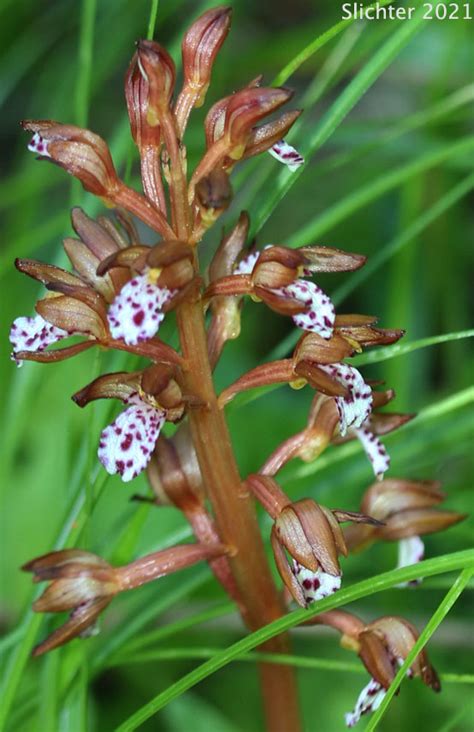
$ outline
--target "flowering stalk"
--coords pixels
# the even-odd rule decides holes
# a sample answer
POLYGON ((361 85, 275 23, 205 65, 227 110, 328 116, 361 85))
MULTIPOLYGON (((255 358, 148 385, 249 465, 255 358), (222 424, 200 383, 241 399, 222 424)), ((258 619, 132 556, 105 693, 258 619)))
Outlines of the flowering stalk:
MULTIPOLYGON (((294 110, 267 121, 291 96, 290 90, 262 87, 260 77, 213 105, 205 120, 206 151, 189 178, 183 136, 192 109, 204 103, 214 62, 230 27, 231 9, 220 6, 203 14, 189 29, 183 41, 183 87, 174 100, 176 74, 174 62, 164 48, 152 41, 140 41, 125 78, 125 92, 132 136, 140 154, 143 196, 120 181, 105 141, 90 131, 49 121, 28 121, 22 126, 34 134, 28 148, 78 178, 87 189, 115 207, 115 222, 102 217, 95 223, 77 208, 72 211, 72 224, 78 238, 66 238, 64 246, 74 272, 31 260, 16 260, 17 269, 43 284, 48 292, 36 305, 36 316, 16 318, 10 333, 14 361, 58 362, 96 346, 140 355, 148 362, 135 371, 103 374, 74 394, 73 399, 80 408, 99 398, 120 400, 124 409, 101 432, 97 456, 107 472, 129 482, 146 469, 157 505, 173 504, 189 522, 199 543, 175 547, 113 569, 105 560, 80 550, 57 551, 26 564, 37 580, 51 580, 51 584, 35 606, 36 611, 72 611, 69 621, 35 650, 42 653, 88 631, 114 595, 204 559, 237 607, 249 629, 256 630, 287 612, 284 600, 272 578, 256 516, 255 498, 274 521, 270 539, 276 567, 289 598, 304 607, 339 590, 343 574, 340 558, 372 541, 399 539, 403 549, 419 549, 419 535, 447 527, 462 517, 431 509, 441 498, 436 485, 382 481, 391 460, 379 437, 400 426, 413 416, 375 411, 393 400, 393 390, 377 391, 348 360, 364 348, 396 342, 404 332, 377 328, 373 316, 338 314, 329 296, 311 279, 316 273, 350 272, 364 265, 365 256, 319 245, 291 249, 278 244, 246 249, 249 219, 245 211, 217 248, 207 273, 200 270, 198 250, 200 239, 232 202, 231 171, 239 161, 266 151, 292 171, 305 161, 283 138, 301 112, 294 110), (306 427, 277 445, 258 473, 240 477, 225 416, 225 406, 240 392, 279 383, 313 391, 306 427), (291 501, 274 478, 289 460, 314 461, 328 446, 359 438, 378 481, 365 495, 360 513, 325 507, 308 498, 291 501), (288 319, 303 332, 292 355, 285 359, 254 367, 216 395, 212 373, 227 342, 240 334, 240 312, 247 295, 288 319), (169 311, 175 311, 181 352, 156 336, 169 311), (162 237, 151 247, 140 242, 130 213, 162 237), (176 426, 171 437, 161 433, 166 422, 176 426), (55 348, 74 336, 79 342, 55 348), (341 522, 355 524, 343 532, 341 522)), ((397 618, 381 619, 367 626, 340 610, 315 617, 341 631, 346 643, 357 650, 373 677, 347 722, 351 725, 381 697, 416 635, 411 625, 397 618), (378 666, 372 659, 377 643, 383 646, 378 666)), ((268 729, 272 732, 298 732, 300 726, 294 673, 289 665, 262 663, 260 669, 268 729)), ((284 654, 290 648, 286 634, 267 641, 265 650, 284 654)), ((435 688, 437 677, 424 659, 411 667, 435 688)))

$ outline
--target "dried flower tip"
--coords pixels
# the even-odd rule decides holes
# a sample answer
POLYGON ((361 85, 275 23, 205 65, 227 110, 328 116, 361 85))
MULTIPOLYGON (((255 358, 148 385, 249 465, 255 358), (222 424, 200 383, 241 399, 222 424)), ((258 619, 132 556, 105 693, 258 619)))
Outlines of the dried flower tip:
POLYGON ((280 162, 286 165, 291 172, 295 171, 304 164, 304 158, 295 148, 287 143, 284 139, 281 139, 273 145, 268 151, 272 156, 280 162))

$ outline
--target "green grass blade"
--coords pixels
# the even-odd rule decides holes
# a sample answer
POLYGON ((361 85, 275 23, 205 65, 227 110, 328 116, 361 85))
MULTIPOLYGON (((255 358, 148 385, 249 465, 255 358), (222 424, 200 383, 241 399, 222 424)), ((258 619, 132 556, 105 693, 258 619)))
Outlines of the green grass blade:
POLYGON ((288 244, 295 247, 310 243, 317 239, 357 211, 371 203, 389 191, 415 176, 425 172, 455 157, 466 155, 474 149, 474 136, 468 136, 463 139, 442 147, 434 152, 428 153, 409 163, 378 177, 375 181, 359 188, 334 205, 323 214, 308 223, 291 237, 288 244))
MULTIPOLYGON (((293 655, 251 651, 233 659, 239 662, 271 662, 303 669, 311 670, 316 669, 325 671, 366 675, 366 671, 362 663, 351 663, 326 659, 293 655)), ((192 646, 185 648, 176 648, 156 649, 114 659, 111 665, 117 665, 131 663, 137 664, 167 660, 203 660, 211 658, 222 651, 222 647, 201 647, 192 646)), ((474 685, 474 674, 457 674, 440 672, 441 683, 474 685)))
MULTIPOLYGON (((297 54, 294 58, 289 61, 273 80, 272 85, 277 86, 281 86, 306 62, 319 50, 330 41, 344 30, 355 22, 355 18, 351 18, 337 23, 320 35, 297 54)), ((388 4, 391 0, 380 0, 380 2, 368 5, 367 8, 375 7, 377 4, 381 7, 388 4)))
MULTIPOLYGON (((373 56, 349 84, 326 113, 306 144, 301 146, 301 151, 304 155, 307 163, 314 154, 330 137, 351 110, 402 50, 421 29, 426 22, 421 13, 417 13, 410 22, 402 24, 389 39, 373 56)), ((283 168, 276 176, 271 194, 259 203, 254 219, 252 236, 261 228, 285 194, 296 182, 307 166, 303 165, 293 173, 283 168)))
POLYGON ((159 0, 151 0, 151 4, 149 20, 147 30, 147 36, 146 36, 148 40, 152 40, 154 35, 156 23, 158 12, 159 0))
POLYGON ((387 692, 380 706, 375 712, 366 729, 366 732, 372 732, 377 728, 385 713, 393 697, 396 693, 405 677, 406 673, 418 654, 424 647, 438 627, 444 619, 462 593, 467 583, 474 572, 474 568, 472 566, 463 570, 421 633, 417 641, 398 671, 387 692))
POLYGON ((428 337, 410 342, 393 344, 393 345, 368 352, 355 357, 351 360, 351 364, 357 367, 369 364, 377 363, 408 354, 424 348, 452 341, 474 337, 474 329, 428 337))
POLYGON ((315 603, 308 610, 297 610, 277 620, 216 654, 214 657, 180 679, 139 709, 135 713, 116 728, 116 732, 131 732, 171 701, 236 658, 273 637, 307 620, 315 615, 338 607, 387 589, 401 582, 468 567, 474 563, 474 550, 466 550, 424 561, 416 565, 380 574, 336 593, 332 596, 315 603))

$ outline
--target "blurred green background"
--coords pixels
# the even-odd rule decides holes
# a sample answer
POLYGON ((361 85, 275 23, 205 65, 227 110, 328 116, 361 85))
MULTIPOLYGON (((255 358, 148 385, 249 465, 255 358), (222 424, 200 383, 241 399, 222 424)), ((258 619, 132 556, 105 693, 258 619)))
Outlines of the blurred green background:
MULTIPOLYGON (((12 267, 16 255, 64 264, 60 239, 71 234, 68 209, 80 203, 90 215, 102 212, 101 205, 56 167, 34 161, 18 124, 20 118, 50 118, 87 125, 109 141, 118 170, 138 187, 137 158, 129 140, 122 81, 137 38, 147 34, 151 3, 147 0, 50 0, 41 3, 5 0, 0 4, 2 139, 0 286, 1 299, 2 455, 1 625, 7 685, 15 692, 6 729, 17 732, 111 730, 143 703, 193 667, 192 647, 225 647, 244 633, 233 612, 153 642, 155 649, 188 649, 188 657, 123 664, 123 644, 150 630, 190 617, 226 600, 205 568, 173 576, 117 600, 107 614, 100 635, 24 665, 17 660, 53 623, 38 618, 33 629, 24 615, 31 600, 31 580, 17 569, 22 563, 59 545, 76 543, 118 563, 190 536, 178 512, 130 503, 131 494, 148 492, 144 476, 127 485, 99 469, 95 455, 98 434, 117 405, 99 404, 81 412, 68 397, 100 372, 134 366, 123 356, 88 353, 56 365, 25 364, 19 371, 9 359, 8 329, 15 316, 32 314, 40 289, 12 267)), ((432 21, 426 21, 325 142, 263 226, 258 226, 283 177, 277 162, 267 156, 245 164, 233 177, 236 199, 224 222, 229 227, 244 206, 249 212, 260 243, 320 243, 368 255, 367 274, 323 276, 319 282, 337 301, 339 311, 378 314, 381 326, 405 328, 406 343, 470 328, 473 217, 472 134, 472 20, 432 21)), ((442 480, 448 509, 472 511, 472 354, 469 339, 462 337, 364 367, 365 376, 384 380, 397 391, 396 411, 420 412, 420 418, 385 441, 393 458, 389 475, 442 480)), ((206 106, 262 72, 269 83, 302 49, 341 19, 341 5, 333 0, 234 1, 233 29, 218 59, 206 106)), ((351 24, 307 59, 285 83, 295 90, 294 106, 304 105, 307 112, 289 140, 306 150, 351 82, 402 27, 397 20, 351 24)), ((142 730, 252 732, 263 729, 253 663, 233 663, 175 701, 143 726, 142 730)), ((229 420, 242 473, 257 469, 279 442, 303 426, 311 396, 307 388, 297 393, 285 387, 247 405, 229 409, 229 420)), ((362 492, 372 481, 369 464, 358 449, 331 449, 316 466, 291 465, 283 474, 283 486, 293 497, 312 496, 328 506, 357 510, 362 492)), ((381 725, 388 732, 404 729, 471 732, 474 722, 465 684, 448 683, 436 699, 416 681, 405 685, 381 725)), ((306 732, 344 730, 343 712, 351 709, 366 677, 361 674, 313 669, 298 671, 306 732)), ((242 337, 228 346, 216 375, 219 388, 278 351, 291 330, 290 323, 250 301, 243 310, 242 337)), ((387 613, 401 613, 422 628, 453 581, 444 575, 427 581, 416 591, 393 589, 358 602, 354 609, 368 620, 387 613)), ((430 643, 432 660, 441 673, 472 673, 472 635, 469 631, 470 586, 430 643)), ((173 50, 177 61, 182 29, 211 3, 160 0, 154 38, 173 50)), ((294 631, 295 653, 316 658, 356 662, 329 632, 309 629, 294 631)), ((396 547, 384 544, 344 563, 346 585, 394 567, 396 547)), ((472 546, 471 518, 446 533, 426 539, 428 557, 472 546)), ((187 140, 191 170, 203 150, 202 110, 193 115, 187 140)), ((220 234, 220 224, 203 242, 204 261, 214 251, 220 234)), ((172 318, 162 332, 173 339, 172 318)), ((267 537, 269 522, 261 521, 267 537)))

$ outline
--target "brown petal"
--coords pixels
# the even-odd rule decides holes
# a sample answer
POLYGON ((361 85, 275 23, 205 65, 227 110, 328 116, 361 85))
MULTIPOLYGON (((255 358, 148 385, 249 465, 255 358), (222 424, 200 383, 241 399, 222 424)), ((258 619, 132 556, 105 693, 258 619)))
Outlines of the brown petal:
POLYGON ((244 154, 244 158, 248 158, 259 154, 268 150, 286 135, 300 115, 302 110, 295 110, 285 113, 276 119, 252 130, 248 139, 244 154))
POLYGON ((226 237, 223 238, 211 262, 209 269, 209 278, 211 282, 219 278, 227 276, 232 274, 235 263, 244 246, 247 239, 250 222, 247 212, 243 211, 240 215, 238 221, 226 237))
MULTIPOLYGON (((107 302, 111 302, 115 298, 116 290, 114 284, 109 273, 102 277, 95 274, 100 261, 81 240, 70 238, 66 238, 63 242, 63 246, 74 269, 80 275, 81 279, 102 295, 107 302)), ((128 277, 128 271, 124 274, 128 277)))
POLYGON ((83 287, 84 284, 80 278, 60 268, 50 264, 42 263, 38 261, 30 259, 23 259, 17 258, 15 261, 16 268, 21 272, 44 284, 50 290, 62 291, 61 288, 64 284, 74 287, 83 287))
POLYGON ((72 396, 73 401, 81 407, 84 407, 92 401, 103 398, 114 398, 125 402, 131 395, 138 392, 141 380, 141 372, 118 372, 100 376, 87 385, 72 396))
POLYGON ((74 356, 81 352, 90 348, 96 344, 96 341, 84 341, 65 348, 43 351, 31 352, 33 351, 20 351, 15 353, 15 358, 19 361, 28 360, 43 363, 58 362, 74 356))
POLYGON ((275 528, 273 525, 271 535, 271 544, 277 569, 285 585, 288 589, 294 599, 300 606, 305 608, 307 605, 302 588, 296 579, 288 563, 288 560, 285 552, 279 541, 275 528))
POLYGON ((382 632, 373 629, 369 626, 365 630, 359 633, 360 649, 359 656, 370 675, 386 689, 389 687, 395 676, 395 671, 390 654, 387 649, 385 638, 382 632))
POLYGON ((336 334, 329 339, 322 338, 318 333, 305 333, 300 339, 295 349, 293 356, 295 363, 303 361, 315 364, 329 364, 339 362, 353 354, 354 350, 347 340, 336 334))
POLYGON ((365 256, 347 252, 334 248, 319 246, 306 246, 298 249, 305 260, 305 267, 314 272, 339 272, 352 271, 358 269, 364 265, 366 261, 365 256))
POLYGON ((156 42, 149 40, 140 40, 137 45, 138 62, 141 73, 148 84, 148 105, 147 120, 150 125, 158 125, 161 114, 168 108, 173 93, 176 73, 174 62, 166 50, 156 42))
POLYGON ((306 361, 300 361, 294 368, 294 373, 303 378, 310 384, 312 388, 328 396, 343 396, 347 395, 347 389, 338 381, 325 372, 317 366, 306 361))
MULTIPOLYGON (((338 560, 338 552, 344 544, 343 536, 334 518, 334 522, 340 535, 335 536, 334 527, 331 520, 323 508, 310 499, 304 499, 293 504, 294 509, 300 521, 306 537, 310 544, 314 554, 324 571, 330 574, 339 576, 341 572, 338 560)), ((303 562, 309 569, 313 568, 303 562)))
POLYGON ((45 572, 49 572, 53 568, 65 566, 73 562, 82 564, 85 566, 100 566, 109 567, 108 563, 100 557, 90 552, 78 549, 67 549, 65 550, 59 550, 47 553, 27 562, 20 568, 24 571, 30 571, 43 577, 45 572))
POLYGON ((449 511, 441 511, 427 508, 425 509, 416 509, 403 511, 388 517, 385 521, 385 526, 377 531, 379 536, 385 540, 396 540, 418 535, 422 535, 441 531, 465 519, 467 515, 449 511))
POLYGON ((446 496, 440 489, 440 483, 435 481, 412 481, 393 478, 375 482, 365 492, 361 506, 361 510, 384 520, 391 514, 410 509, 418 509, 430 507, 440 503, 446 496))
POLYGON ((40 597, 34 602, 32 607, 35 612, 62 612, 73 608, 78 607, 84 603, 92 601, 99 597, 110 596, 111 593, 107 591, 107 586, 101 581, 92 577, 78 576, 74 578, 62 578, 53 580, 40 597))
POLYGON ((109 256, 102 260, 97 268, 97 275, 102 276, 111 269, 121 267, 132 268, 139 272, 144 267, 146 258, 150 251, 150 247, 143 245, 137 245, 116 251, 109 256))
POLYGON ((108 333, 104 322, 95 311, 90 306, 79 300, 69 296, 59 295, 61 296, 46 298, 39 301, 36 305, 36 311, 50 323, 71 333, 91 334, 100 341, 106 341, 108 333))
POLYGON ((95 622, 101 612, 107 607, 110 602, 110 598, 100 598, 82 607, 77 609, 66 623, 57 629, 44 641, 35 647, 33 651, 33 656, 38 656, 50 651, 66 643, 83 632, 95 622))
POLYGON ((302 520, 294 505, 287 505, 281 512, 275 521, 274 528, 279 541, 283 545, 290 555, 290 556, 309 569, 314 572, 318 569, 318 563, 317 559, 318 555, 313 546, 314 540, 313 532, 308 537, 302 520))
MULTIPOLYGON (((90 218, 80 207, 74 207, 71 212, 72 226, 79 237, 87 247, 99 260, 99 261, 112 254, 120 248, 118 244, 104 226, 90 218)), ((110 220, 106 219, 104 223, 106 222, 111 225, 115 232, 115 228, 110 220)))
POLYGON ((286 359, 265 364, 256 367, 243 375, 232 384, 221 392, 219 399, 219 405, 222 407, 233 399, 235 395, 241 392, 260 387, 276 383, 287 383, 294 380, 294 374, 291 359, 286 359))

